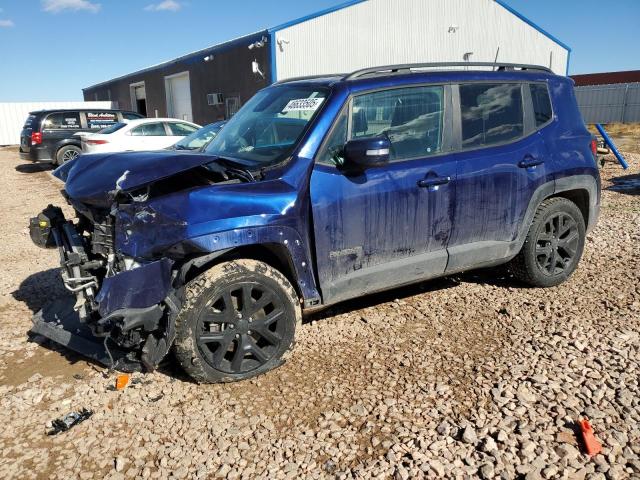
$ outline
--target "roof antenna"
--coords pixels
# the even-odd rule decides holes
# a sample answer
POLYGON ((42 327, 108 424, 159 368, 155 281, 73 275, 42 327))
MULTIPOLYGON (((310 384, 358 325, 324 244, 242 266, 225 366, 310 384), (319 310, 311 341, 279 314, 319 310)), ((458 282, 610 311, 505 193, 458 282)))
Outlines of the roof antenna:
MULTIPOLYGON (((464 62, 470 62, 470 58, 473 54, 473 52, 466 52, 465 54, 464 52, 463 58, 464 62)), ((469 70, 469 67, 467 66, 465 66, 465 70, 469 70)))
POLYGON ((497 63, 500 50, 500 48, 498 45, 494 61, 495 66, 493 67, 493 71, 495 71, 497 67, 497 63))

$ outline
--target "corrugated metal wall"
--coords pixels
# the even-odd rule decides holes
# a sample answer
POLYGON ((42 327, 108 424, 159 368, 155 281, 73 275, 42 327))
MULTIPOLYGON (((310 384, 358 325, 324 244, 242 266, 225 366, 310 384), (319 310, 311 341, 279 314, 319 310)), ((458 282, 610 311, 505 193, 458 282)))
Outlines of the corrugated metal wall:
POLYGON ((600 123, 604 124, 611 123, 629 123, 640 122, 640 83, 628 83, 624 84, 575 87, 578 104, 586 124, 600 123))
POLYGON ((112 102, 108 101, 101 101, 99 102, 44 102, 22 103, 0 103, 0 145, 15 145, 20 143, 20 133, 29 113, 33 111, 48 109, 95 108, 112 108, 112 102))
POLYGON ((470 61, 493 61, 499 46, 498 60, 503 62, 528 63, 549 66, 558 74, 566 75, 568 53, 566 49, 492 0, 369 0, 320 17, 276 31, 276 67, 278 80, 303 75, 349 72, 361 68, 387 64, 446 61, 462 61, 466 53, 471 52, 470 61), (310 37, 318 40, 310 43, 310 37))

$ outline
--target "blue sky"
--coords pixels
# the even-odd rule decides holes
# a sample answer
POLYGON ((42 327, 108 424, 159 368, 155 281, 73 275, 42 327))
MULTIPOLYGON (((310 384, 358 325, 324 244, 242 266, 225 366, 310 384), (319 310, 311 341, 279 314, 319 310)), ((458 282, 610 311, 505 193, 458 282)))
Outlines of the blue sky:
MULTIPOLYGON (((341 0, 13 0, 0 0, 0 102, 15 101, 81 100, 81 88, 199 49, 339 4, 341 0)), ((640 69, 640 0, 615 0, 606 2, 606 10, 601 0, 505 0, 509 5, 573 48, 569 73, 640 69)))

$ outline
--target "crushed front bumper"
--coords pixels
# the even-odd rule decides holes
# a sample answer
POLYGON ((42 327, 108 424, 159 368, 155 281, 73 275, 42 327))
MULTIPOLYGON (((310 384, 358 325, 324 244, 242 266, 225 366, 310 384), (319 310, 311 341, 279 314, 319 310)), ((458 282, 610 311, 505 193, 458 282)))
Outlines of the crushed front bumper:
POLYGON ((152 370, 168 352, 174 337, 173 316, 179 310, 179 302, 173 297, 172 278, 173 260, 165 259, 136 265, 133 269, 115 272, 113 268, 113 253, 106 257, 96 254, 87 233, 82 234, 71 221, 66 220, 61 208, 50 206, 30 221, 30 235, 35 244, 44 248, 57 248, 60 256, 61 274, 64 285, 75 297, 70 296, 54 301, 34 316, 33 331, 108 366, 124 370, 133 370, 136 361, 143 364, 148 370, 152 370))
POLYGON ((33 316, 31 332, 40 335, 105 366, 127 372, 142 371, 142 365, 133 352, 124 350, 109 342, 108 338, 101 339, 95 336, 89 326, 80 320, 78 312, 74 310, 75 301, 73 297, 67 296, 56 300, 47 305, 33 316))

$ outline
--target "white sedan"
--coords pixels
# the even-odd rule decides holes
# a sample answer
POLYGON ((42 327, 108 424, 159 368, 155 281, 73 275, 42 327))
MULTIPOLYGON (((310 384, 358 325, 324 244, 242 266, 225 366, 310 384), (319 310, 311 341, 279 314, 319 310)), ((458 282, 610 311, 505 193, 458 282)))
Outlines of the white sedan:
POLYGON ((81 141, 83 153, 103 153, 116 152, 160 150, 171 146, 186 136, 200 129, 199 125, 182 120, 167 118, 149 118, 129 121, 125 123, 117 123, 95 134, 83 136, 81 141))

